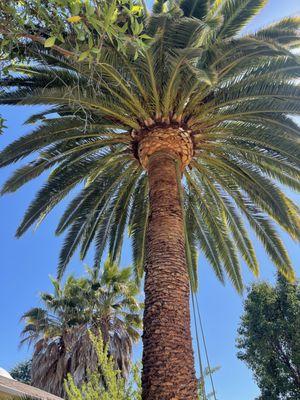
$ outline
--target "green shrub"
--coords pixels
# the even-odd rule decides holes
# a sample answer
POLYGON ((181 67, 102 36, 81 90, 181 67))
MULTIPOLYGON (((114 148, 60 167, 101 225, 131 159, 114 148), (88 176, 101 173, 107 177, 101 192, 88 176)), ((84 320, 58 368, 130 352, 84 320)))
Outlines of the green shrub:
POLYGON ((96 336, 90 333, 91 340, 96 351, 98 360, 99 367, 96 371, 88 373, 87 381, 79 387, 75 385, 73 377, 70 375, 65 383, 65 387, 68 400, 141 400, 141 391, 140 370, 139 365, 135 365, 132 367, 130 377, 127 382, 124 378, 121 377, 120 371, 115 368, 115 363, 112 357, 108 353, 108 346, 104 344, 102 336, 100 331, 99 336, 96 336))

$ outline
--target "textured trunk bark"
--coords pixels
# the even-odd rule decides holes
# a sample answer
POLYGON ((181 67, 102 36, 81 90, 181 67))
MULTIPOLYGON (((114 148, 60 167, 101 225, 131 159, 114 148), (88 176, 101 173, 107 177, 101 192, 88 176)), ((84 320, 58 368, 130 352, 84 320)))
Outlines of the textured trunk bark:
POLYGON ((175 161, 171 154, 159 152, 149 158, 148 172, 150 195, 150 211, 148 228, 145 283, 145 300, 143 346, 143 371, 142 376, 143 400, 197 400, 197 384, 195 376, 194 364, 190 326, 189 291, 189 281, 185 255, 185 248, 183 226, 183 218, 177 184, 175 161))

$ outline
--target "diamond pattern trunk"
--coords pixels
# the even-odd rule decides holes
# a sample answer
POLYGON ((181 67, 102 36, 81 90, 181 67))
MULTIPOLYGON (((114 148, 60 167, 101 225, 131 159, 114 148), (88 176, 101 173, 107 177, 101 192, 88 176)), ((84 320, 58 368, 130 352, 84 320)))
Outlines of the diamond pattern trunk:
POLYGON ((145 283, 145 301, 143 347, 143 371, 142 376, 143 400, 197 400, 197 382, 195 376, 194 364, 190 326, 189 287, 188 271, 186 263, 183 224, 183 218, 177 184, 175 159, 182 159, 181 155, 173 151, 167 146, 164 150, 162 145, 157 152, 151 154, 147 160, 150 195, 150 211, 148 228, 145 283))

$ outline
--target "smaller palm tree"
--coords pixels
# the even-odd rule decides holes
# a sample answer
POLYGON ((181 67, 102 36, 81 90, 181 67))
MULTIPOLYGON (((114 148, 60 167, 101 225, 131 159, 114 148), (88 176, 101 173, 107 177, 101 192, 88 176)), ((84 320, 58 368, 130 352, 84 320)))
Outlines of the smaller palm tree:
POLYGON ((90 339, 88 332, 90 330, 96 334, 100 331, 104 341, 108 346, 109 352, 116 362, 116 366, 122 373, 123 377, 127 376, 129 370, 132 351, 132 344, 140 338, 141 318, 141 305, 137 299, 139 290, 131 276, 131 268, 118 269, 117 265, 107 261, 104 265, 102 274, 97 270, 87 268, 87 276, 77 279, 72 276, 68 277, 63 287, 57 280, 53 279, 54 293, 41 293, 42 308, 34 307, 27 312, 21 317, 25 322, 25 326, 22 332, 22 343, 34 344, 34 350, 32 362, 32 384, 49 392, 64 397, 64 381, 69 373, 73 376, 76 385, 80 385, 85 381, 88 371, 93 371, 98 367, 97 356, 90 339))

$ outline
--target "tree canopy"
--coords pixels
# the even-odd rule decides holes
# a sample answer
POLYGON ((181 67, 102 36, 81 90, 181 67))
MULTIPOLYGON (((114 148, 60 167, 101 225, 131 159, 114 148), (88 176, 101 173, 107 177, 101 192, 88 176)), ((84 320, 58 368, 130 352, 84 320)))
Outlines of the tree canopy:
POLYGON ((288 283, 283 277, 279 276, 275 288, 266 283, 256 283, 251 287, 245 302, 245 310, 241 320, 237 344, 240 351, 238 355, 239 359, 244 360, 252 370, 261 392, 260 400, 293 400, 300 397, 300 287, 299 283, 294 284, 288 283))
MULTIPOLYGON (((184 188, 181 199, 185 210, 186 239, 191 280, 196 287, 197 251, 201 251, 210 262, 218 278, 224 283, 226 273, 240 292, 243 288, 240 259, 244 260, 256 276, 259 272, 257 258, 245 225, 246 219, 278 269, 292 281, 295 277, 288 254, 275 228, 276 223, 295 240, 299 240, 299 209, 286 195, 278 183, 299 191, 299 127, 290 116, 300 115, 299 59, 294 50, 299 48, 300 17, 285 18, 254 33, 241 36, 239 31, 265 4, 266 0, 156 1, 151 15, 139 2, 123 1, 49 1, 1 2, 2 34, 9 48, 15 49, 21 63, 7 63, 8 76, 1 80, 0 104, 19 105, 43 105, 47 108, 31 116, 26 123, 37 124, 33 130, 4 149, 0 155, 0 165, 4 166, 31 156, 29 163, 18 169, 3 187, 2 193, 12 192, 46 171, 51 171, 47 181, 29 207, 17 231, 18 238, 33 225, 39 224, 54 207, 79 184, 81 189, 73 198, 59 222, 56 234, 66 233, 58 267, 58 277, 62 276, 70 259, 78 248, 83 260, 93 242, 95 249, 94 266, 99 266, 106 244, 113 260, 119 260, 127 225, 132 239, 134 264, 137 278, 142 278, 149 208, 147 175, 139 151, 140 141, 157 127, 177 127, 193 150, 187 166, 182 172, 184 188), (25 23, 14 24, 11 17, 19 7, 25 12, 25 23), (62 36, 47 22, 52 16, 62 36), (100 10, 89 16, 88 3, 100 10), (102 20, 107 18, 111 27, 107 34, 102 20), (35 37, 41 27, 42 40, 35 37), (90 22, 92 17, 100 20, 99 24, 90 22), (26 31, 33 32, 33 36, 23 36, 26 31), (27 28, 26 18, 33 22, 27 28), (113 19, 107 16, 114 9, 113 19)), ((6 48, 2 50, 10 58, 16 54, 6 48)))

